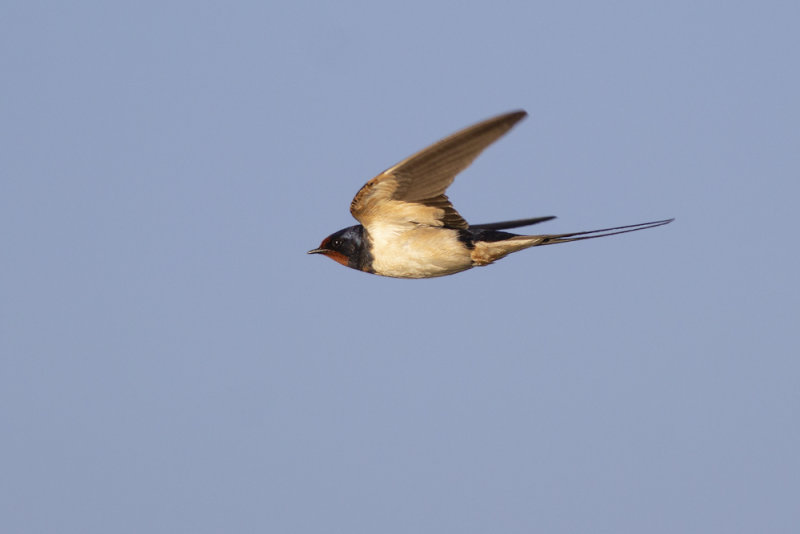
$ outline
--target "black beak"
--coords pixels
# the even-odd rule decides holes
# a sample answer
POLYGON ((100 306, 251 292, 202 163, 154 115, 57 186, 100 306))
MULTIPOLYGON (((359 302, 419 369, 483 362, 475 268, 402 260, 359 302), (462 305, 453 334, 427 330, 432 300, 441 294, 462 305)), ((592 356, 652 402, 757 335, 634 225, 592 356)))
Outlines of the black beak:
POLYGON ((329 252, 329 249, 323 248, 316 248, 318 249, 314 249, 307 252, 307 254, 315 254, 329 252))

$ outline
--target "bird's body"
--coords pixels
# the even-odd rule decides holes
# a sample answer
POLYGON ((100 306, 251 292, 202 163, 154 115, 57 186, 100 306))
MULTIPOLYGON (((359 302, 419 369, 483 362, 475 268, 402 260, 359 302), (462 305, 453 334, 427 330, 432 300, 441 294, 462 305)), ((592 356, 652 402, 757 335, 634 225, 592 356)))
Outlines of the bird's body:
POLYGON ((388 169, 365 184, 351 202, 351 213, 361 224, 343 229, 325 238, 320 246, 308 253, 321 253, 348 267, 380 275, 401 278, 429 278, 453 274, 477 266, 487 265, 511 253, 534 246, 594 238, 639 230, 667 224, 671 219, 621 227, 565 234, 521 235, 501 231, 551 220, 552 216, 470 226, 456 211, 444 193, 459 171, 464 169, 489 145, 505 133, 527 114, 523 111, 517 111, 486 120, 442 140, 388 169))
POLYGON ((405 229, 394 225, 376 224, 366 234, 373 258, 371 268, 373 272, 393 277, 406 278, 420 278, 440 276, 465 270, 471 266, 468 251, 459 240, 457 230, 448 228, 421 226, 405 229))

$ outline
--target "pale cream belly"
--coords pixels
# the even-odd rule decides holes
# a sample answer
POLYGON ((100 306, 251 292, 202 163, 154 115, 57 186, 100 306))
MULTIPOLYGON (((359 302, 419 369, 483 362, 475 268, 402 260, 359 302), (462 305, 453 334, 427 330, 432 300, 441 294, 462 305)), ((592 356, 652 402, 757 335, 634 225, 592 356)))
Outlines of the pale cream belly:
POLYGON ((411 228, 369 228, 368 237, 371 245, 372 267, 375 273, 385 276, 404 278, 422 278, 442 276, 466 270, 473 266, 470 252, 458 238, 458 232, 455 230, 425 226, 418 226, 411 228))

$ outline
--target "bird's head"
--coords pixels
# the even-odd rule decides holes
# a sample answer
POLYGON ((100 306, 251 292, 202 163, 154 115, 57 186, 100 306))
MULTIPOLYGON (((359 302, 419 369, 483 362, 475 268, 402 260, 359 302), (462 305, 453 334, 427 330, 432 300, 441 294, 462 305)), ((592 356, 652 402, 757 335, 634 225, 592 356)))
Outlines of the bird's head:
POLYGON ((364 245, 363 228, 360 224, 337 231, 324 239, 318 248, 308 251, 308 254, 322 254, 343 265, 358 269, 360 268, 360 261, 364 254, 364 245))

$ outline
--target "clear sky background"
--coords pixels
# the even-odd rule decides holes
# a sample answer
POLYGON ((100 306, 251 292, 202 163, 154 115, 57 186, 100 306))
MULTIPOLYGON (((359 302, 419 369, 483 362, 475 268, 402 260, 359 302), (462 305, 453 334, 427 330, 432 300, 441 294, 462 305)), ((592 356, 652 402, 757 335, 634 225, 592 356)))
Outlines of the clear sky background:
POLYGON ((12 2, 0 7, 0 532, 11 533, 578 533, 796 533, 800 527, 800 317, 797 203, 800 196, 800 9, 797 2, 206 2, 12 2), (413 281, 370 276, 305 253, 333 231, 352 224, 348 202, 367 179, 433 141, 484 118, 519 107, 531 115, 461 175, 449 192, 458 210, 473 223, 552 214, 560 218, 535 228, 544 232, 578 231, 676 217, 669 226, 616 237, 520 252, 491 266, 440 279, 413 281))

